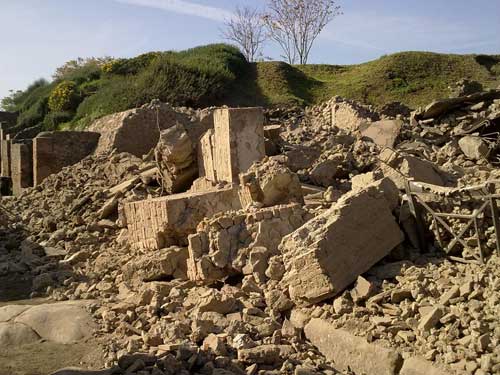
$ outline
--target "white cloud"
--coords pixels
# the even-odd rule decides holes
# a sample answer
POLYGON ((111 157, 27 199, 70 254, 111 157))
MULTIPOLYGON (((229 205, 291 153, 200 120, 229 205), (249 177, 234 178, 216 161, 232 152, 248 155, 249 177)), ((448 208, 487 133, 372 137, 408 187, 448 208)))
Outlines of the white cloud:
POLYGON ((138 6, 164 10, 208 19, 220 22, 232 17, 234 15, 228 10, 216 7, 204 5, 184 0, 115 0, 116 2, 138 6))

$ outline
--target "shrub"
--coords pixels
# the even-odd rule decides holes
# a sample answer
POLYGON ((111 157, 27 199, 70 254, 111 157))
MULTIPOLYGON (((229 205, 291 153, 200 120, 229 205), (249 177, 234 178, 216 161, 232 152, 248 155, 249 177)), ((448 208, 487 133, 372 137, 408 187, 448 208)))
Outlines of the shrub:
POLYGON ((56 112, 71 111, 76 109, 80 101, 80 96, 77 91, 76 84, 71 81, 64 81, 59 83, 51 93, 48 100, 48 104, 51 111, 56 112))
POLYGON ((21 112, 18 118, 17 125, 25 128, 34 126, 42 122, 45 116, 48 111, 48 98, 44 97, 38 100, 32 105, 27 109, 21 112))
POLYGON ((150 65, 153 60, 162 54, 159 52, 149 52, 130 59, 116 59, 111 61, 107 63, 102 66, 102 71, 106 73, 111 74, 124 75, 137 74, 144 69, 150 65))
POLYGON ((71 121, 74 116, 74 113, 68 112, 51 112, 46 115, 44 119, 43 124, 45 130, 50 131, 56 130, 58 129, 60 124, 63 124, 71 121))

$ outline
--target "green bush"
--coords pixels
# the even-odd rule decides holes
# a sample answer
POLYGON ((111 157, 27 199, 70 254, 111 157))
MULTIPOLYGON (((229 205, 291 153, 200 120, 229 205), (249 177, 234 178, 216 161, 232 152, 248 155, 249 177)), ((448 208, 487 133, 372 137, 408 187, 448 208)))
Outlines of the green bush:
POLYGON ((127 77, 118 76, 103 80, 99 84, 100 88, 96 93, 85 98, 78 107, 74 121, 75 126, 81 128, 85 127, 98 118, 109 114, 122 111, 139 106, 140 104, 137 100, 135 85, 135 77, 127 77))
POLYGON ((51 111, 55 112, 72 111, 76 109, 81 99, 79 94, 75 83, 71 81, 63 81, 57 85, 51 93, 48 100, 48 104, 51 111))
POLYGON ((43 122, 43 126, 45 130, 50 131, 57 130, 59 127, 59 125, 69 122, 73 119, 74 115, 74 113, 70 112, 49 112, 45 117, 43 122))
POLYGON ((18 118, 17 125, 26 128, 31 127, 43 122, 43 120, 48 111, 48 97, 43 97, 38 99, 35 103, 26 109, 21 112, 18 118))
POLYGON ((157 57, 162 54, 159 52, 150 52, 138 56, 134 58, 126 59, 116 59, 111 61, 107 63, 102 66, 102 71, 105 73, 123 75, 137 74, 148 66, 157 57))

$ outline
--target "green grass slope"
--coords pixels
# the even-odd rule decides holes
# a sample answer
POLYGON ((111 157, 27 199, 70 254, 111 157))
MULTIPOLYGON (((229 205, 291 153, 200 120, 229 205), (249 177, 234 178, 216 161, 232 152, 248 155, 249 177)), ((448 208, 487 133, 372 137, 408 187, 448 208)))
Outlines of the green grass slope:
POLYGON ((447 97, 449 93, 448 86, 462 78, 467 78, 481 82, 487 88, 497 87, 500 83, 500 55, 493 56, 479 55, 453 55, 424 52, 404 52, 382 57, 377 60, 357 65, 344 66, 332 65, 308 65, 292 66, 282 63, 258 63, 258 86, 262 88, 268 102, 275 104, 281 103, 284 99, 298 103, 314 104, 328 99, 335 95, 358 100, 379 106, 392 101, 400 101, 411 107, 424 105, 435 99, 447 97))
POLYGON ((250 106, 256 105, 269 106, 284 104, 309 105, 319 103, 337 95, 380 106, 391 101, 400 101, 413 108, 426 104, 434 99, 448 97, 448 86, 464 77, 481 82, 485 88, 497 87, 500 83, 500 55, 454 55, 423 52, 404 52, 382 57, 377 60, 357 65, 302 65, 292 66, 283 62, 270 62, 248 63, 235 47, 216 43, 179 52, 152 52, 129 59, 118 59, 99 64, 88 64, 71 69, 53 82, 38 80, 25 90, 1 101, 4 108, 20 113, 18 125, 24 127, 42 124, 46 130, 65 128, 83 128, 99 117, 139 106, 157 98, 175 105, 201 107, 213 105, 250 106))

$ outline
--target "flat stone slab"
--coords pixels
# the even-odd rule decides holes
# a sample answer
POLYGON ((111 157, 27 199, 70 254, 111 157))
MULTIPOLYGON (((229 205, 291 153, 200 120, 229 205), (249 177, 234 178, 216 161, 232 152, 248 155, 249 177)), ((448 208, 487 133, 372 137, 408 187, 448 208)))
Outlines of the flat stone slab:
POLYGON ((45 304, 31 307, 16 317, 13 322, 23 324, 31 329, 42 338, 51 342, 65 344, 74 343, 90 337, 97 327, 90 314, 84 307, 89 303, 86 301, 72 301, 63 303, 49 304, 45 304))
POLYGON ((451 373, 437 367, 432 363, 422 358, 418 357, 413 357, 405 360, 402 368, 399 375, 451 375, 451 373))
POLYGON ((388 375, 395 375, 399 373, 403 360, 399 353, 393 350, 374 344, 370 344, 364 339, 341 329, 336 329, 329 323, 322 319, 313 319, 305 326, 304 330, 306 337, 328 359, 332 361, 340 369, 345 370, 349 369, 357 375, 367 374, 388 375))
POLYGON ((3 322, 7 322, 11 320, 30 308, 33 306, 25 305, 8 305, 6 306, 0 307, 0 323, 3 322))

